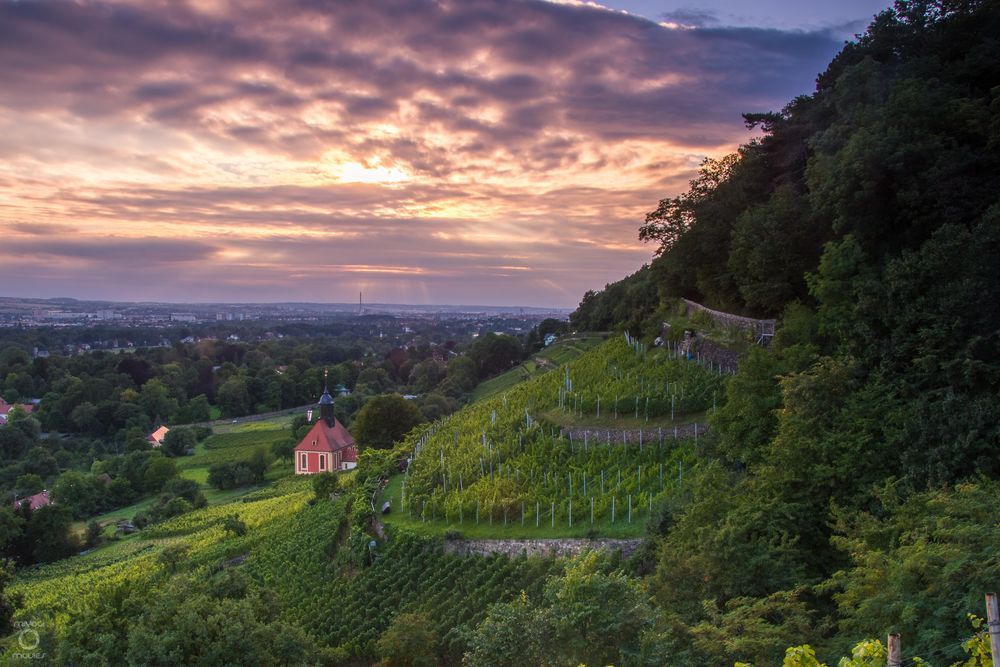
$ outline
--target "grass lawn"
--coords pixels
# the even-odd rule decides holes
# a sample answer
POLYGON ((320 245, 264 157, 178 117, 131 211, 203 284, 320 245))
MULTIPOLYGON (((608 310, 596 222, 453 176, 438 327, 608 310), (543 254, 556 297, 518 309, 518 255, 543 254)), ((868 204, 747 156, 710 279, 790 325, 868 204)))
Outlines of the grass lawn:
POLYGON ((492 525, 484 515, 477 525, 474 513, 464 516, 462 522, 453 517, 451 521, 441 519, 424 521, 418 516, 410 517, 407 512, 399 507, 403 475, 393 477, 378 499, 376 508, 389 499, 392 504, 392 512, 378 517, 386 525, 404 529, 426 536, 436 536, 455 531, 470 539, 492 539, 521 538, 540 539, 566 537, 595 537, 626 538, 643 537, 648 515, 648 507, 641 512, 637 508, 633 508, 632 522, 628 523, 627 508, 623 508, 621 515, 617 516, 614 525, 607 519, 590 524, 589 508, 581 498, 578 517, 575 510, 573 526, 569 526, 566 518, 562 519, 562 525, 557 517, 554 528, 549 517, 543 516, 536 527, 534 517, 527 517, 523 528, 519 515, 510 517, 506 526, 502 520, 494 519, 492 525))
MULTIPOLYGON (((292 464, 287 462, 276 462, 266 474, 267 481, 263 484, 227 490, 218 490, 209 486, 207 480, 210 465, 217 462, 246 459, 259 447, 270 448, 271 443, 288 437, 291 418, 284 416, 267 421, 217 427, 215 433, 204 441, 197 444, 194 456, 176 458, 179 477, 192 480, 199 484, 210 506, 231 502, 246 494, 259 489, 273 482, 293 474, 292 464)), ((121 520, 130 520, 139 512, 152 506, 158 496, 149 496, 131 505, 93 517, 86 522, 76 522, 72 528, 79 534, 83 534, 89 521, 95 520, 106 526, 121 520)))
POLYGON ((585 352, 597 346, 605 340, 605 337, 597 336, 584 336, 579 338, 567 339, 563 341, 559 341, 550 346, 539 351, 535 356, 548 360, 557 365, 561 365, 576 358, 585 352))
POLYGON ((471 402, 475 402, 492 396, 508 389, 521 382, 574 359, 603 342, 604 338, 599 336, 587 336, 558 342, 538 352, 535 357, 546 360, 551 363, 542 365, 530 359, 504 373, 484 381, 479 384, 472 393, 471 402))
POLYGON ((501 374, 480 383, 472 393, 471 401, 475 402, 487 398, 503 391, 531 377, 540 371, 534 362, 527 362, 501 374))
POLYGON ((234 424, 230 423, 217 425, 213 427, 214 434, 242 433, 256 431, 269 431, 274 430, 289 429, 292 421, 295 415, 283 415, 265 420, 234 424))

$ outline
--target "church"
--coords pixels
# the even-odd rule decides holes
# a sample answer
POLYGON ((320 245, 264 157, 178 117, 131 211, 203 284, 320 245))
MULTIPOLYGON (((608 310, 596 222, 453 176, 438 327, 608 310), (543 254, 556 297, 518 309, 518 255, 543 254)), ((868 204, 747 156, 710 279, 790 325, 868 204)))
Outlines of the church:
POLYGON ((302 440, 294 449, 296 474, 313 474, 331 471, 349 470, 357 466, 357 445, 349 432, 334 416, 334 401, 327 388, 324 377, 324 391, 319 400, 319 419, 302 440))

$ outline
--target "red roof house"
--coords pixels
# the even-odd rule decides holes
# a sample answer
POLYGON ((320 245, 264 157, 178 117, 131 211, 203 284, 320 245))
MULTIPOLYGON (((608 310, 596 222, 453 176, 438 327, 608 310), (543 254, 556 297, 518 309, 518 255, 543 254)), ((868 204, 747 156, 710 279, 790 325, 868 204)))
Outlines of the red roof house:
POLYGON ((16 508, 25 504, 33 511, 41 507, 48 505, 52 503, 49 493, 46 489, 36 494, 20 499, 14 501, 14 507, 16 508))
POLYGON ((161 447, 163 440, 170 429, 164 425, 162 425, 147 436, 146 440, 151 443, 153 448, 157 448, 161 447))
POLYGON ((333 415, 333 399, 325 386, 324 392, 319 401, 319 419, 294 450, 295 474, 313 474, 331 471, 349 470, 357 466, 357 445, 349 432, 333 415))
POLYGON ((34 409, 34 405, 30 403, 24 404, 10 404, 0 397, 0 424, 4 424, 7 422, 9 413, 14 408, 19 407, 24 410, 26 414, 31 414, 34 409))

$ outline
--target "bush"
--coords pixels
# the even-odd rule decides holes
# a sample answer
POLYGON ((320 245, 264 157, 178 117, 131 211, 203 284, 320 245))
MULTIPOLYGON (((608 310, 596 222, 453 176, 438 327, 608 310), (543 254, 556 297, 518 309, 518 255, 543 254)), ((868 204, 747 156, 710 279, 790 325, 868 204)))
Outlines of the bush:
POLYGON ((247 527, 244 521, 241 520, 237 514, 230 514, 223 518, 222 523, 223 529, 234 534, 236 536, 243 536, 247 531, 247 527))
POLYGON ((330 472, 326 472, 313 475, 312 484, 315 495, 317 499, 329 499, 340 488, 339 479, 336 473, 330 472))

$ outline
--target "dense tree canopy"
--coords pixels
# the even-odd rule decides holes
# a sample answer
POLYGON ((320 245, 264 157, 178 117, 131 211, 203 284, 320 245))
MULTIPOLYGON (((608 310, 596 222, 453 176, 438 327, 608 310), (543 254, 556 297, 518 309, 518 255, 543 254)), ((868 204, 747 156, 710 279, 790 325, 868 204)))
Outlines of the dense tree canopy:
POLYGON ((420 411, 412 402, 397 394, 389 394, 375 397, 368 401, 359 412, 352 426, 352 434, 362 448, 372 448, 383 449, 390 448, 412 429, 423 421, 420 411))

